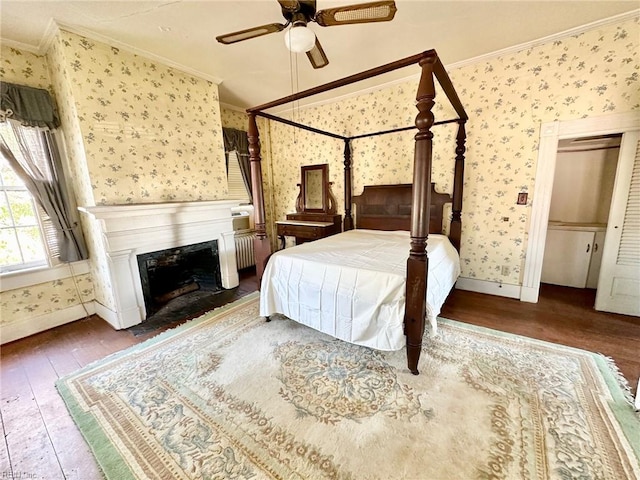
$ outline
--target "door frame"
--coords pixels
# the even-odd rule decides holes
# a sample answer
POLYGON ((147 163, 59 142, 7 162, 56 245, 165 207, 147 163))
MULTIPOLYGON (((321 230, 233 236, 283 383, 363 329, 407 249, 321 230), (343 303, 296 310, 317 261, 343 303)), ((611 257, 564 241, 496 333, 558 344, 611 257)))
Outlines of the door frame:
POLYGON ((557 158, 558 142, 564 139, 574 139, 599 135, 620 134, 640 128, 640 112, 630 112, 564 121, 554 121, 541 124, 538 156, 527 246, 520 297, 521 301, 537 303, 539 295, 540 281, 545 247, 550 205, 557 158))

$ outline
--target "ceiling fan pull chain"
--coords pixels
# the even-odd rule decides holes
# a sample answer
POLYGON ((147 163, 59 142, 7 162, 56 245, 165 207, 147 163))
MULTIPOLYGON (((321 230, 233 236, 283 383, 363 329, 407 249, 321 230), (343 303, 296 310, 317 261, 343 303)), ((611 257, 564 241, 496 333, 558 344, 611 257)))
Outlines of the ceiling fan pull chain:
MULTIPOLYGON (((296 92, 297 94, 300 90, 299 81, 299 73, 298 56, 296 53, 295 58, 295 76, 296 80, 295 84, 296 88, 296 92)), ((296 100, 294 104, 295 112, 296 113, 294 121, 299 122, 300 118, 300 112, 299 114, 300 104, 300 100, 296 100)))

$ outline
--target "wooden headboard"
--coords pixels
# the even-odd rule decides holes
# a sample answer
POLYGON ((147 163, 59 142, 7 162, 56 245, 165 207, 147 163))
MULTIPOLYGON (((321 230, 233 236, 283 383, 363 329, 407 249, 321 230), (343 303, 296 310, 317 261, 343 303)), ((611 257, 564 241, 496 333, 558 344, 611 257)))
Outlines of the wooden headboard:
MULTIPOLYGON (((380 230, 411 230, 412 184, 397 184, 395 185, 383 185, 365 186, 362 194, 353 198, 356 208, 356 228, 380 230)), ((452 203, 451 195, 435 192, 435 183, 431 183, 431 208, 429 226, 429 233, 442 233, 443 208, 446 203, 452 203)))

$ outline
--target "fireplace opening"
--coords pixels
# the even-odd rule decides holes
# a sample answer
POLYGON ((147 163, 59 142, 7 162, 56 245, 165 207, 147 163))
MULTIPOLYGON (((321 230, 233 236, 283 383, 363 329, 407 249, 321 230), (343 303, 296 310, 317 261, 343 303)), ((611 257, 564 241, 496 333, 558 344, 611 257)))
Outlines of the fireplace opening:
MULTIPOLYGON (((166 308, 167 305, 178 301, 182 304, 179 309, 180 314, 184 314, 184 306, 193 303, 198 299, 215 294, 223 290, 222 285, 217 240, 200 243, 143 254, 137 256, 146 311, 148 320, 157 313, 166 308)), ((200 308, 194 304, 192 308, 200 308)))

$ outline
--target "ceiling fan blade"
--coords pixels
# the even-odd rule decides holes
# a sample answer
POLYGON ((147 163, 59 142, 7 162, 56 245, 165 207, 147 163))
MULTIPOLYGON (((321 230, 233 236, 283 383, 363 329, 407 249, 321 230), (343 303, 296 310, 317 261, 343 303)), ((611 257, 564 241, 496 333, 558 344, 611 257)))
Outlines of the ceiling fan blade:
POLYGON ((384 0, 354 5, 332 8, 318 11, 314 19, 320 26, 330 26, 363 23, 389 21, 393 19, 397 9, 393 0, 384 0))
POLYGON ((318 39, 316 38, 315 46, 309 51, 306 54, 314 69, 322 68, 329 64, 328 59, 318 39))
POLYGON ((285 25, 277 23, 270 24, 251 28, 232 33, 221 35, 216 37, 217 41, 224 44, 230 44, 264 35, 281 31, 285 28, 285 25))

